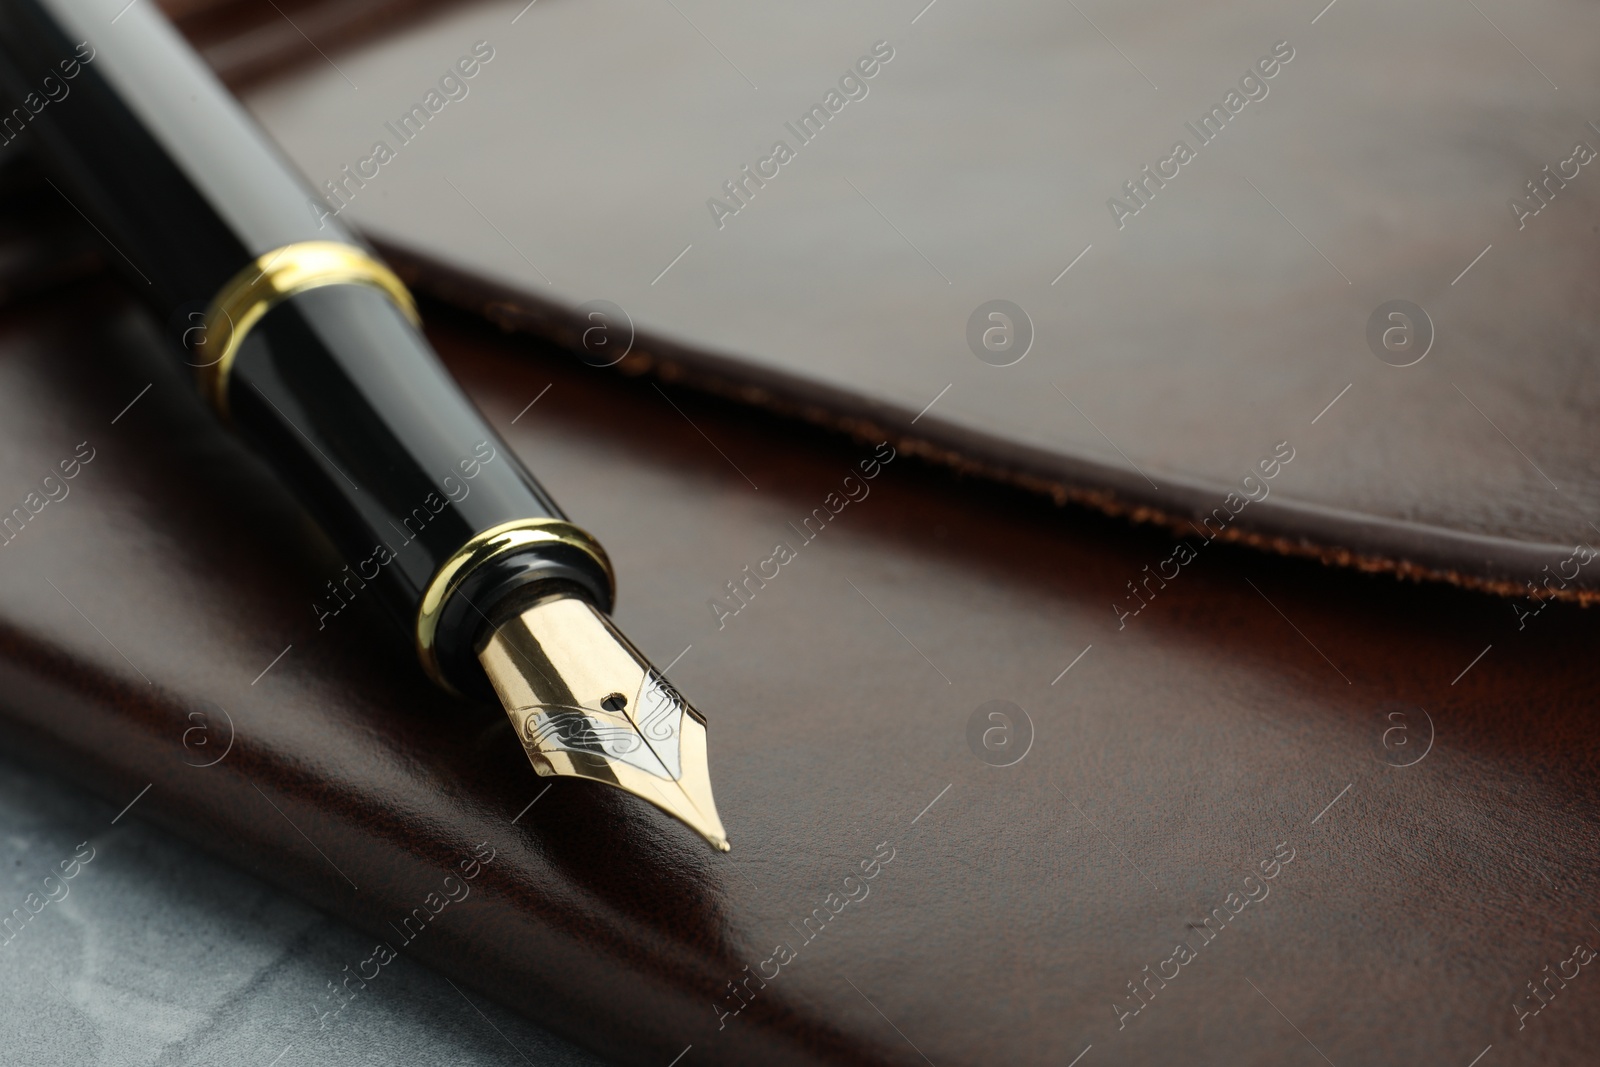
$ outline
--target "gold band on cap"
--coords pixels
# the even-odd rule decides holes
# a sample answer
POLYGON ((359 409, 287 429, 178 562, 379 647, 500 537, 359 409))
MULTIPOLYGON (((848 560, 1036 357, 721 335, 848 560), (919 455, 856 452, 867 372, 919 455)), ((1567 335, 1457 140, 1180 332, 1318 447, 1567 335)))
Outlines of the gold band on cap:
POLYGON ((386 266, 360 247, 332 241, 309 241, 288 245, 260 256, 231 279, 216 296, 204 316, 204 328, 199 342, 192 346, 196 355, 206 355, 209 361, 197 366, 201 392, 220 415, 228 416, 227 392, 231 367, 249 330, 277 303, 306 290, 331 285, 353 284, 369 286, 384 291, 415 325, 421 323, 414 300, 400 279, 386 266))
POLYGON ((426 587, 417 614, 415 634, 419 658, 428 675, 447 689, 454 689, 443 676, 438 662, 435 641, 439 622, 447 601, 474 570, 503 555, 536 544, 562 544, 581 551, 595 561, 604 573, 610 595, 615 596, 615 578, 610 561, 602 546, 586 531, 566 521, 548 518, 529 518, 501 524, 478 533, 441 565, 426 587))

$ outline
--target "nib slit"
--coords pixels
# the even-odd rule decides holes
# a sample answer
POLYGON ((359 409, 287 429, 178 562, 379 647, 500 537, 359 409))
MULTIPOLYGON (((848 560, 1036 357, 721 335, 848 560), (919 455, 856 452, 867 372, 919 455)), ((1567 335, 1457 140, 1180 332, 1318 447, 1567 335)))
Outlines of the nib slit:
POLYGON ((478 657, 539 774, 586 778, 632 793, 695 830, 715 849, 726 852, 730 847, 713 798, 707 762, 705 726, 678 693, 596 608, 578 598, 556 598, 540 602, 498 626, 478 657))

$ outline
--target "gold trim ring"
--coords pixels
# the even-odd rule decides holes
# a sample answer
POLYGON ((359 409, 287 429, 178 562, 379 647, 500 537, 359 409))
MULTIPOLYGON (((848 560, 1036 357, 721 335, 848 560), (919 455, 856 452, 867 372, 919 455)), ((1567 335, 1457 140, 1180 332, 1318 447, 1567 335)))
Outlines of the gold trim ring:
POLYGON ((415 632, 418 655, 425 670, 431 678, 448 689, 455 690, 444 677, 437 659, 436 632, 444 608, 451 596, 476 569, 501 556, 534 544, 561 544, 584 553, 599 565, 605 576, 609 592, 614 598, 616 583, 612 566, 602 546, 586 531, 566 521, 549 518, 528 518, 500 524, 476 534, 439 567, 425 589, 417 614, 415 632))
POLYGON ((351 284, 366 285, 384 291, 415 325, 421 322, 412 296, 391 269, 360 247, 333 241, 309 241, 291 244, 262 255, 235 275, 219 292, 204 315, 204 326, 200 341, 192 347, 197 356, 209 344, 221 339, 218 347, 207 350, 216 356, 197 368, 201 392, 219 414, 228 418, 227 392, 231 369, 244 339, 256 323, 276 304, 306 290, 330 285, 351 284))

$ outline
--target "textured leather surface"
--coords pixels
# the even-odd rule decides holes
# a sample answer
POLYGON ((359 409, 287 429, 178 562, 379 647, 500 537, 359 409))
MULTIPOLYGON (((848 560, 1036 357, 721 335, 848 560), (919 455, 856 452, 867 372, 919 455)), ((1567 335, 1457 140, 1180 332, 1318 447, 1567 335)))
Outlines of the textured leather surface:
POLYGON ((709 717, 711 767, 735 851, 719 857, 648 808, 594 787, 535 779, 499 710, 453 703, 428 688, 400 635, 359 600, 319 632, 309 603, 339 562, 279 486, 205 411, 148 320, 111 284, 90 282, 0 315, 0 502, 67 487, 0 550, 0 699, 5 743, 229 858, 386 940, 486 842, 469 899, 445 906, 402 951, 626 1063, 816 1064, 1234 1063, 1462 1063, 1589 1063, 1600 1032, 1593 967, 1568 962, 1596 933, 1596 616, 1562 603, 1519 621, 1506 602, 1209 545, 1120 627, 1107 605, 1174 551, 1169 538, 898 457, 840 504, 876 441, 849 442, 537 350, 431 308, 434 339, 469 392, 568 509, 606 543, 621 576, 619 623, 709 717), (1019 763, 992 767, 969 748, 974 712, 993 699, 1021 705, 1035 733, 1019 763), (783 541, 796 556, 719 627, 709 603, 783 541), (781 942, 796 953, 735 1017, 727 983, 763 968, 781 942), (1118 1030, 1145 967, 1178 974, 1118 1030), (1575 972, 1538 1014, 1526 983, 1575 972), (819 507, 832 516, 809 544, 795 530, 819 507), (68 483, 44 476, 92 448, 68 483))
POLYGON ((921 438, 925 452, 970 470, 1182 529, 1215 511, 1280 441, 1298 454, 1260 503, 1232 504, 1224 536, 1340 562, 1524 593, 1528 580, 1566 597, 1600 590, 1600 568, 1551 577, 1597 530, 1595 176, 1572 146, 1596 146, 1593 6, 1564 0, 1527 9, 1431 0, 1398 11, 1346 2, 1321 14, 1257 0, 1228 5, 1020 3, 999 14, 980 4, 641 5, 505 1, 469 7, 347 54, 251 92, 249 103, 315 182, 342 182, 348 217, 406 255, 419 286, 549 336, 578 334, 576 307, 602 297, 632 314, 640 352, 665 358, 709 388, 757 395, 833 424, 867 421, 921 438), (968 350, 968 316, 995 297, 1014 301, 1030 315, 1037 340, 1020 364, 990 367, 968 350), (1395 298, 1424 307, 1437 337, 1422 362, 1399 369, 1368 348, 1368 317, 1395 298), (447 102, 404 145, 389 129, 477 39, 497 49, 464 98, 447 102), (825 96, 881 40, 894 56, 835 100, 825 96), (1130 180, 1145 180, 1150 202, 1130 218, 1107 207, 1130 180), (1519 223, 1507 203, 1538 178, 1550 203, 1519 223), (815 103, 838 110, 806 144, 790 129, 815 103), (1215 104, 1228 120, 1206 143, 1191 130, 1215 104), (1147 180, 1181 137, 1195 156, 1147 180), (764 165, 781 138, 795 158, 764 165), (740 174, 746 164, 769 176, 761 187, 740 174), (395 158, 367 164, 381 140, 395 158), (1272 77, 1240 82, 1260 62, 1272 77))

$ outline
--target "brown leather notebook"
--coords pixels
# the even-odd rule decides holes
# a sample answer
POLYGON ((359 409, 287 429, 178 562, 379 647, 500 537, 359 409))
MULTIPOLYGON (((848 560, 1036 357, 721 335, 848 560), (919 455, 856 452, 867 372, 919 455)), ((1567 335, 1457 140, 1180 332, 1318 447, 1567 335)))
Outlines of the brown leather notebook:
MULTIPOLYGON (((1599 1033, 1586 986, 1596 943, 1595 643, 1600 622, 1572 604, 1507 601, 1437 585, 1404 584, 1206 542, 1173 573, 1173 538, 925 463, 911 434, 852 436, 580 360, 433 303, 424 312, 447 365, 564 505, 608 546, 622 582, 618 621, 709 717, 711 765, 734 852, 718 856, 654 810, 595 787, 533 778, 499 709, 452 701, 429 688, 401 635, 359 600, 320 630, 310 602, 340 562, 292 500, 204 408, 152 320, 113 282, 94 275, 37 290, 0 311, 4 498, 28 514, 0 549, 0 725, 10 745, 367 930, 375 952, 350 967, 380 988, 387 954, 407 954, 625 1063, 920 1064, 1491 1062, 1586 1063, 1599 1033), (1131 585, 1143 607, 1118 617, 1131 585)), ((30 207, 0 263, 88 246, 63 212, 30 207)))
POLYGON ((700 1063, 1046 1064, 1172 1060, 1241 1063, 1344 1062, 1467 1062, 1489 1044, 1509 1062, 1585 1063, 1596 1036, 1584 976, 1543 985, 1591 945, 1596 863, 1593 616, 1550 605, 1520 633, 1502 602, 1215 547, 1120 632, 1104 603, 1171 547, 1166 538, 951 476, 899 454, 809 542, 797 532, 878 449, 677 392, 592 369, 431 309, 434 339, 493 422, 611 549, 623 582, 619 620, 711 717, 711 762, 734 851, 721 857, 653 810, 601 789, 531 777, 499 709, 451 702, 428 687, 400 635, 360 602, 318 632, 309 602, 338 561, 292 501, 198 401, 152 323, 109 282, 86 282, 0 316, 7 498, 22 503, 66 460, 78 473, 0 552, 0 680, 7 742, 95 789, 147 817, 351 921, 374 938, 629 1064, 700 1063), (797 554, 719 629, 705 605, 781 543, 797 554), (471 870, 470 898, 435 911, 448 874, 471 870))

